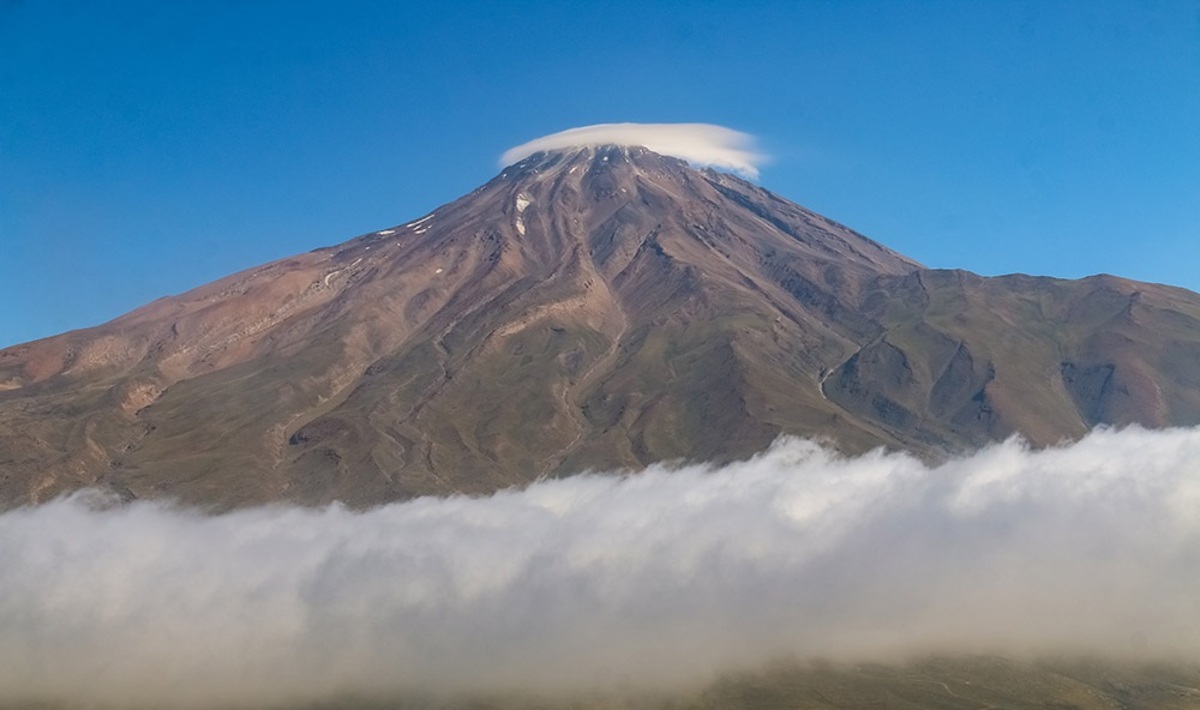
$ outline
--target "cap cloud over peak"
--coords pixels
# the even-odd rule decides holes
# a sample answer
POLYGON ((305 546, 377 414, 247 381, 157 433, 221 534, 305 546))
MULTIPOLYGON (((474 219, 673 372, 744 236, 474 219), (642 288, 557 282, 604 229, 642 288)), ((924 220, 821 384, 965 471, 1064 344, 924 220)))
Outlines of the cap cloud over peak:
POLYGON ((679 158, 696 165, 713 167, 728 170, 753 178, 758 178, 758 167, 766 161, 766 156, 754 150, 754 136, 721 126, 697 123, 662 124, 612 123, 574 128, 541 137, 509 149, 501 157, 501 167, 513 164, 538 152, 604 145, 642 146, 654 152, 679 158))

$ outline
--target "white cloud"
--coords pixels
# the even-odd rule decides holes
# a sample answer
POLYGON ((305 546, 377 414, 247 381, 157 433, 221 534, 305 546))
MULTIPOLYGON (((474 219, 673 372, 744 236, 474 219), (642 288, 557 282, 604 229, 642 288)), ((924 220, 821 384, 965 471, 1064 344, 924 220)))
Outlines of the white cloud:
POLYGON ((767 158, 755 151, 753 136, 720 126, 700 123, 684 124, 660 124, 614 123, 574 128, 539 138, 510 149, 503 154, 500 163, 501 167, 513 164, 537 152, 557 150, 566 148, 605 145, 642 146, 654 152, 679 158, 697 165, 717 167, 757 178, 758 168, 767 158))
POLYGON ((0 705, 24 698, 118 706, 203 706, 304 701, 344 691, 385 692, 416 685, 435 690, 580 688, 615 681, 652 684, 704 680, 709 672, 785 654, 866 659, 914 651, 1071 652, 1126 655, 1200 654, 1200 429, 1153 431, 1097 432, 1071 447, 1033 452, 1011 441, 932 469, 905 455, 879 453, 843 460, 807 441, 782 440, 761 456, 714 470, 700 465, 624 477, 581 476, 478 499, 422 499, 365 511, 271 507, 211 517, 149 502, 97 511, 82 497, 0 514, 0 705))

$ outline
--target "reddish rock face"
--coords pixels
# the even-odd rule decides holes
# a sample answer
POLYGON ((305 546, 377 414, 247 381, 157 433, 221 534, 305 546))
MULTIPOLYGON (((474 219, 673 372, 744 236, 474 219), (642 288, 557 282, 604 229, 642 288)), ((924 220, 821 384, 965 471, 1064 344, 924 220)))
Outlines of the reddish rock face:
POLYGON ((1103 276, 1075 281, 1015 276, 986 279, 959 271, 932 271, 842 226, 735 177, 634 148, 600 147, 533 155, 468 195, 414 221, 231 276, 185 294, 156 301, 105 325, 0 350, 0 503, 35 503, 80 487, 98 485, 135 497, 168 496, 218 509, 281 500, 365 505, 430 493, 477 493, 587 469, 634 468, 669 458, 726 460, 758 451, 780 434, 822 436, 853 452, 885 444, 936 457, 1019 432, 1042 445, 1079 435, 1097 423, 1164 425, 1200 423, 1200 295, 1103 276))

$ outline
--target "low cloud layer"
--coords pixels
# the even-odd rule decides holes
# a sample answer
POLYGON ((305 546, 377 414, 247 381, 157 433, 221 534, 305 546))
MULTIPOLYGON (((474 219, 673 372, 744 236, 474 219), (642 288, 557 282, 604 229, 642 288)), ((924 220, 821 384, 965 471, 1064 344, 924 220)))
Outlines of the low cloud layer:
POLYGON ((697 165, 715 167, 739 173, 754 178, 758 178, 758 168, 766 158, 754 150, 754 138, 750 135, 717 125, 695 123, 689 124, 660 124, 614 123, 574 128, 539 138, 510 149, 503 154, 500 163, 501 167, 513 164, 540 151, 560 150, 565 148, 607 145, 642 146, 660 154, 676 157, 697 165))
POLYGON ((365 511, 272 507, 210 517, 149 502, 101 510, 86 495, 0 515, 0 702, 24 698, 110 705, 201 707, 310 700, 341 692, 382 693, 416 687, 428 690, 581 689, 611 683, 656 685, 706 680, 713 671, 747 666, 776 655, 887 659, 914 652, 1073 652, 1142 657, 1200 653, 1200 429, 1152 431, 1100 431, 1069 447, 1033 452, 1012 441, 933 469, 898 453, 842 459, 807 441, 784 439, 755 459, 716 469, 698 466, 623 477, 581 476, 479 499, 422 499, 365 511))

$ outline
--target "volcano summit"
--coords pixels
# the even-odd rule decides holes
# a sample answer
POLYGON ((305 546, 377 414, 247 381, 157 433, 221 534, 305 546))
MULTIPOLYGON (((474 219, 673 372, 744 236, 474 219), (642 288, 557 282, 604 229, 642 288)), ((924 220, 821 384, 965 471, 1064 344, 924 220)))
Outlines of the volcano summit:
POLYGON ((882 445, 936 457, 1020 433, 1038 445, 1079 437, 1097 424, 1164 426, 1200 423, 1200 296, 1186 290, 1101 276, 1072 281, 1019 275, 985 278, 961 271, 933 270, 738 177, 639 147, 589 143, 534 151, 473 192, 413 221, 239 273, 178 296, 160 299, 107 324, 0 350, 0 499, 6 505, 38 502, 81 487, 102 486, 136 498, 166 496, 222 509, 279 500, 316 503, 338 500, 360 506, 426 494, 485 493, 545 476, 627 468, 673 459, 724 461, 759 452, 781 434, 823 437, 852 453, 882 445))

